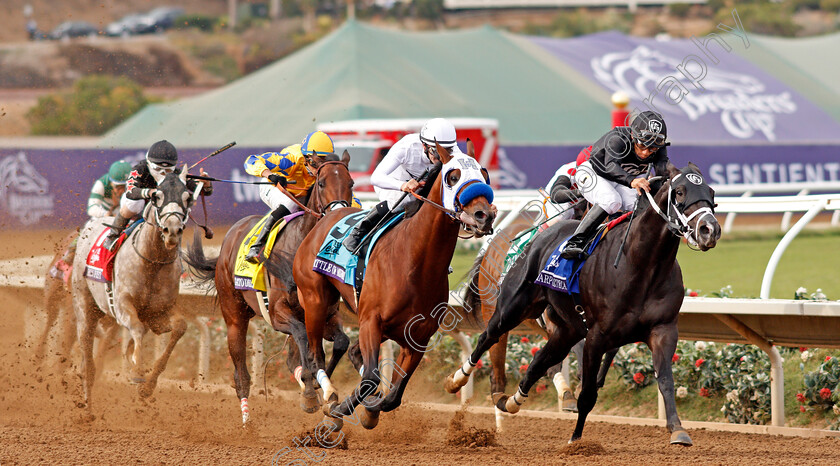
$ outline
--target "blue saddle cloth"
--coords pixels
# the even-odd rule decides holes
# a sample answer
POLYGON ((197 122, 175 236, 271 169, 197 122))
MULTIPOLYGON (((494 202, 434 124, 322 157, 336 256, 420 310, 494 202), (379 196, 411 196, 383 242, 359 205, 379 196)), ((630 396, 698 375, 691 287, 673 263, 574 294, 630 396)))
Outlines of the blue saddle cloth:
MULTIPOLYGON (((546 264, 540 272, 534 283, 540 285, 569 294, 580 292, 579 287, 579 276, 585 261, 580 259, 565 259, 560 256, 563 249, 568 241, 569 237, 556 248, 549 258, 546 264)), ((591 254, 603 236, 605 229, 602 228, 590 243, 586 249, 587 257, 591 254)))
POLYGON ((404 216, 404 211, 389 219, 375 231, 368 233, 371 237, 356 256, 341 244, 358 223, 367 215, 368 211, 363 211, 347 216, 331 228, 318 253, 313 265, 313 270, 342 281, 354 287, 358 293, 361 289, 368 260, 375 244, 381 236, 399 222, 404 216))

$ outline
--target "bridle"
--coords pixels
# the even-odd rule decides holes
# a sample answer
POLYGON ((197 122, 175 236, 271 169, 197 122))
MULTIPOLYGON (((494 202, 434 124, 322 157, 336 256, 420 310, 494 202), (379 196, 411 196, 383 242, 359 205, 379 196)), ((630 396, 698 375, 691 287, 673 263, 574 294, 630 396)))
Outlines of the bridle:
MULTIPOLYGON (((186 226, 190 212, 190 207, 181 205, 180 202, 174 201, 164 204, 158 208, 153 201, 147 203, 147 209, 151 209, 153 212, 152 220, 157 231, 162 241, 166 241, 163 232, 164 228, 163 223, 169 217, 174 216, 180 221, 182 229, 186 226), (171 204, 177 204, 181 210, 177 211, 171 211, 161 214, 160 211, 171 204)), ((171 260, 161 261, 147 258, 138 249, 136 243, 139 234, 134 234, 131 239, 132 247, 140 258, 153 264, 164 265, 173 263, 180 255, 176 253, 171 260)), ((201 182, 195 192, 200 191, 202 183, 201 182)), ((142 228, 150 222, 145 222, 138 228, 142 228)), ((148 215, 144 215, 144 220, 148 215)))
MULTIPOLYGON (((690 225, 691 220, 697 217, 695 225, 699 224, 700 220, 707 215, 714 219, 714 203, 713 199, 702 198, 692 202, 691 206, 697 202, 706 201, 710 206, 702 207, 687 216, 683 212, 689 205, 675 202, 676 194, 673 190, 673 183, 681 177, 684 173, 680 173, 668 180, 667 206, 665 214, 660 208, 649 191, 644 191, 654 211, 664 220, 669 231, 678 236, 681 236, 686 239, 690 247, 697 247, 698 243, 696 235, 698 230, 690 225)), ((649 180, 650 182, 662 177, 657 176, 649 180)))

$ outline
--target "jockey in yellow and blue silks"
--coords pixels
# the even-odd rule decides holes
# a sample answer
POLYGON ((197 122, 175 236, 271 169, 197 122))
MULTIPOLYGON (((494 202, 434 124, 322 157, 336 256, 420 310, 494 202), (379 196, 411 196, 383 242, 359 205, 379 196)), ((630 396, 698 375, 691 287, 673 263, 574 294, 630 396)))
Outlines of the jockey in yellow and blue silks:
MULTIPOLYGON (((310 164, 309 158, 323 158, 334 153, 334 144, 330 137, 322 131, 316 131, 307 135, 300 144, 291 145, 278 152, 270 152, 259 155, 250 155, 244 163, 246 173, 259 177, 268 179, 274 185, 260 185, 260 199, 272 209, 270 221, 272 225, 285 216, 300 210, 299 206, 281 190, 274 187, 279 185, 298 200, 302 202, 310 187, 315 183, 317 170, 310 164), (287 180, 293 180, 295 184, 288 184, 287 180)), ((265 245, 270 229, 266 227, 250 249, 246 259, 251 262, 257 262, 260 251, 265 245)))

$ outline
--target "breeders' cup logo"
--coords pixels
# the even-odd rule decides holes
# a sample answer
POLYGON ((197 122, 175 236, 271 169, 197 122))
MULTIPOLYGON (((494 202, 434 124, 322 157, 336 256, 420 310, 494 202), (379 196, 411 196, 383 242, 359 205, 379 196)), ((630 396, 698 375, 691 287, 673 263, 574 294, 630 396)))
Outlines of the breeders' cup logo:
POLYGON ((701 185, 703 182, 703 177, 697 174, 691 173, 686 175, 686 178, 692 183, 696 185, 701 185))
MULTIPOLYGON (((752 75, 725 71, 713 65, 708 65, 708 72, 701 82, 703 89, 699 89, 681 73, 677 71, 677 66, 682 64, 682 60, 643 46, 639 46, 629 52, 609 53, 591 58, 591 65, 595 79, 613 91, 624 91, 642 107, 643 101, 653 95, 652 105, 662 112, 674 114, 684 114, 693 122, 706 115, 718 114, 722 125, 729 134, 742 140, 759 136, 775 142, 775 114, 789 114, 797 111, 797 106, 789 92, 775 94, 767 93, 764 84, 752 75), (681 98, 666 98, 665 92, 671 93, 666 85, 662 90, 656 90, 659 83, 667 79, 675 79, 682 85, 681 98)), ((700 64, 690 63, 686 67, 690 70, 692 65, 699 69, 700 64)))
POLYGON ((650 120, 648 123, 648 129, 652 132, 657 133, 657 134, 661 132, 662 126, 660 121, 654 120, 650 120))
POLYGON ((34 224, 42 218, 53 214, 54 206, 53 195, 49 194, 49 183, 28 160, 24 152, 20 152, 16 155, 0 158, 0 207, 19 220, 24 225, 34 224))

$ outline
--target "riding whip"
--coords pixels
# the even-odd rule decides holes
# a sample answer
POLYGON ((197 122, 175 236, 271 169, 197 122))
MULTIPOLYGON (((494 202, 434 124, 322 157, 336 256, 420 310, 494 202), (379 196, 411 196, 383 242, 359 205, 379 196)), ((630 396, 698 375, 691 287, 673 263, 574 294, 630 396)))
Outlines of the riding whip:
MULTIPOLYGON (((624 246, 628 237, 630 229, 633 220, 636 212, 641 194, 635 199, 633 210, 631 214, 629 219, 628 226, 614 262, 614 268, 617 268, 620 258, 623 252, 624 246)), ((648 164, 648 169, 645 175, 645 179, 649 178, 652 166, 653 165, 648 164)))
POLYGON ((188 170, 190 170, 201 163, 210 158, 234 146, 237 143, 234 141, 218 149, 212 153, 206 156, 195 163, 188 167, 188 170))
MULTIPOLYGON (((240 184, 267 185, 273 185, 275 184, 267 181, 263 182, 257 181, 243 181, 233 180, 219 179, 207 176, 198 175, 194 175, 188 174, 187 178, 200 180, 231 183, 240 184)), ((296 184, 296 180, 287 180, 287 184, 296 184)))

